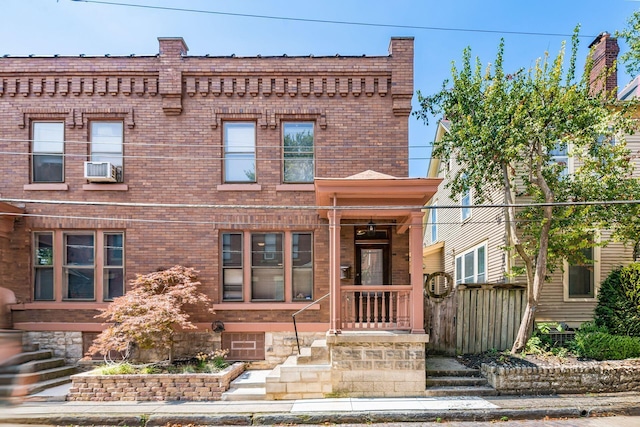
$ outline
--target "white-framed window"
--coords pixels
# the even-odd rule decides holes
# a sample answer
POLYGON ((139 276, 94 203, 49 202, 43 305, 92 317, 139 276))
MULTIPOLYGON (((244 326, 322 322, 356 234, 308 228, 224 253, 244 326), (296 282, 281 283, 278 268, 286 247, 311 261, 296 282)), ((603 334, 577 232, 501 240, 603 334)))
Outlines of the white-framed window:
POLYGON ((222 298, 224 302, 242 301, 265 302, 275 302, 309 300, 313 300, 313 233, 301 231, 291 232, 222 232, 220 236, 221 241, 222 287, 222 298), (251 285, 247 288, 247 281, 251 285))
POLYGON ((224 142, 224 182, 229 183, 251 183, 256 182, 256 136, 255 123, 251 122, 225 122, 223 126, 224 142))
POLYGON ((283 122, 283 182, 288 183, 311 183, 314 179, 314 126, 313 122, 283 122))
POLYGON ((600 274, 600 246, 592 246, 581 250, 586 262, 579 264, 571 264, 566 261, 564 262, 563 281, 564 299, 567 301, 594 301, 597 297, 597 287, 600 274))
POLYGON ((471 189, 469 189, 464 193, 462 194, 460 199, 461 209, 461 221, 465 221, 471 217, 472 213, 471 206, 473 202, 472 198, 471 189))
POLYGON ((117 167, 123 168, 123 121, 91 121, 91 162, 108 162, 117 167))
POLYGON ((33 301, 109 301, 124 294, 124 269, 125 265, 124 250, 124 231, 85 230, 81 231, 62 230, 38 231, 33 233, 33 301), (102 287, 96 287, 99 282, 102 287))
POLYGON ((52 122, 36 121, 32 123, 32 173, 31 179, 33 183, 59 183, 64 182, 64 122, 52 122))
POLYGON ((467 250, 455 257, 455 280, 456 284, 473 283, 484 283, 487 279, 486 264, 487 266, 487 247, 486 242, 467 250))
POLYGON ((553 150, 551 150, 549 154, 551 158, 551 162, 559 165, 562 169, 561 176, 563 177, 567 176, 570 172, 570 158, 568 152, 568 148, 566 144, 561 143, 557 143, 553 150))
POLYGON ((435 243, 438 239, 438 226, 437 222, 438 218, 437 209, 436 210, 437 203, 432 203, 432 207, 429 211, 430 231, 431 236, 430 243, 435 243))

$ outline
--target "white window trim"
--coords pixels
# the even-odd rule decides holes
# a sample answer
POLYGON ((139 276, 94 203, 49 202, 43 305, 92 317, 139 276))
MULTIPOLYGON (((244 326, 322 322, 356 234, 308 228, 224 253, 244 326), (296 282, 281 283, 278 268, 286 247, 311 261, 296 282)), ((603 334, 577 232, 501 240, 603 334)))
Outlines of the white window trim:
POLYGON ((469 220, 472 216, 472 209, 471 207, 465 208, 461 206, 469 206, 473 205, 473 198, 471 188, 470 188, 467 193, 464 194, 460 196, 460 206, 461 204, 460 214, 461 222, 465 222, 469 220), (467 195, 468 195, 469 201, 468 203, 465 203, 464 200, 467 195), (468 214, 466 217, 465 214, 465 210, 468 210, 468 214))
MULTIPOLYGON (((566 302, 588 302, 590 303, 597 302, 600 285, 601 265, 601 247, 597 245, 593 246, 593 266, 594 270, 593 274, 594 280, 594 293, 593 297, 587 298, 584 297, 580 298, 571 298, 569 295, 569 262, 565 260, 563 263, 563 273, 562 277, 563 293, 563 300, 566 302)), ((595 241, 599 242, 599 236, 595 236, 595 241)))
MULTIPOLYGON (((456 264, 460 257, 464 263, 464 256, 471 252, 477 251, 479 248, 484 246, 484 265, 485 269, 484 273, 485 279, 483 283, 488 281, 488 241, 484 241, 459 253, 454 256, 453 270, 454 272, 454 284, 459 285, 458 280, 456 264)), ((479 263, 477 261, 477 255, 474 259, 474 284, 477 278, 478 274, 477 268, 479 263)), ((461 270, 464 271, 464 264, 461 270)), ((459 283, 464 285, 464 282, 459 283)))
POLYGON ((438 219, 438 215, 436 207, 437 207, 437 201, 431 204, 432 209, 429 210, 429 214, 430 236, 430 243, 432 244, 438 242, 438 225, 437 223, 438 219), (435 233, 433 232, 435 228, 435 233))

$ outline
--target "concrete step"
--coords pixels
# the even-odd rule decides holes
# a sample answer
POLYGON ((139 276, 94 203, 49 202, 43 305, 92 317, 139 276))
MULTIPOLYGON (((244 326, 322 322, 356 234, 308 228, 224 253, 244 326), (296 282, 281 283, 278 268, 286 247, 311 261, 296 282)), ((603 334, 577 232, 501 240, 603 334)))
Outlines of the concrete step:
POLYGON ((482 377, 462 376, 432 376, 434 377, 427 376, 426 383, 427 388, 445 386, 465 387, 470 386, 486 386, 487 382, 486 378, 482 377))
POLYGON ((496 390, 489 386, 471 386, 467 387, 463 386, 458 387, 454 386, 439 386, 437 387, 428 387, 425 392, 425 397, 442 397, 465 396, 494 396, 498 394, 496 390))
POLYGON ((255 401, 266 400, 266 390, 263 386, 262 388, 231 388, 226 392, 221 395, 221 400, 226 401, 255 401))
POLYGON ((231 401, 266 400, 266 392, 265 387, 267 378, 272 372, 272 370, 250 370, 244 372, 231 382, 229 390, 223 393, 220 400, 231 401))

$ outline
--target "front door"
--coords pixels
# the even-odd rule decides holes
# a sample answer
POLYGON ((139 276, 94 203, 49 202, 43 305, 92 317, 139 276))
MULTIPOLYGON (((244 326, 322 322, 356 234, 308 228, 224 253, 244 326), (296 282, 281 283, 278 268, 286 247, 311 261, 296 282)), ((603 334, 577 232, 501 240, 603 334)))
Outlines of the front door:
MULTIPOLYGON (((390 243, 388 237, 388 229, 378 230, 374 234, 368 233, 356 232, 355 245, 356 258, 355 263, 355 285, 370 286, 390 285, 390 243)), ((366 322, 390 321, 389 310, 389 292, 371 292, 364 291, 355 293, 355 304, 356 320, 366 322)))

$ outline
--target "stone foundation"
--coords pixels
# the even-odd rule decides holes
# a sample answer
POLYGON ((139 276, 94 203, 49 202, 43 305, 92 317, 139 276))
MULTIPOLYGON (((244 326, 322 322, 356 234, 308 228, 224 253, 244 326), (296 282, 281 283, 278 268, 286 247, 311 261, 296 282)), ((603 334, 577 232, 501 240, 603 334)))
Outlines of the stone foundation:
POLYGON ((425 344, 428 340, 428 334, 411 334, 376 332, 354 333, 327 335, 326 339, 330 353, 332 380, 332 395, 355 397, 399 397, 424 396, 426 386, 425 363, 425 344))
POLYGON ((134 375, 96 375, 93 371, 71 376, 72 384, 66 399, 73 401, 211 401, 220 400, 222 393, 228 390, 231 382, 244 371, 244 363, 235 363, 219 373, 209 374, 156 374, 134 375))
POLYGON ((587 362, 575 365, 557 366, 519 367, 513 368, 497 367, 483 364, 481 368, 482 375, 486 377, 490 385, 504 395, 567 394, 598 393, 640 391, 640 358, 621 361, 587 362))
POLYGON ((24 332, 23 337, 23 345, 28 348, 31 345, 38 344, 40 349, 45 350, 51 350, 54 356, 64 358, 66 364, 76 364, 83 356, 83 345, 82 332, 43 331, 41 332, 24 332))

